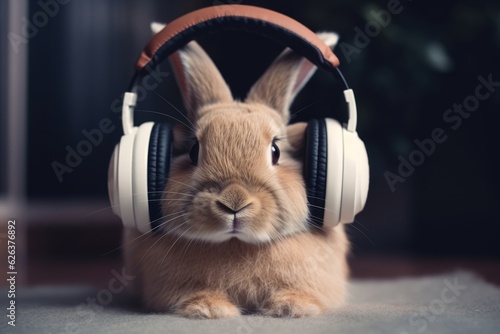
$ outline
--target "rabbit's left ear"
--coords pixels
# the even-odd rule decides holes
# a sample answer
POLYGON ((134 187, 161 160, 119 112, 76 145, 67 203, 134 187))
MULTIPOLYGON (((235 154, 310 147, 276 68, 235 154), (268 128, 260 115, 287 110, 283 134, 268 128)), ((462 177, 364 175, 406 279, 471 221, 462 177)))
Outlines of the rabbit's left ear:
MULTIPOLYGON (((284 121, 288 121, 289 115, 289 108, 295 97, 318 68, 309 61, 291 50, 287 48, 280 54, 263 75, 254 85, 251 89, 246 99, 247 103, 258 103, 266 105, 277 111, 283 117, 284 121)), ((338 34, 329 32, 316 34, 332 49, 337 43, 338 39, 338 34)))

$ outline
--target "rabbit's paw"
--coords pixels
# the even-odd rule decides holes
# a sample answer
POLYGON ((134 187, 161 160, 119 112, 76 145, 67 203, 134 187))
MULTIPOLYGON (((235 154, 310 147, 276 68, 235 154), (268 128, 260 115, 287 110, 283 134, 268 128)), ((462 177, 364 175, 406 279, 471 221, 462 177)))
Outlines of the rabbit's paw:
POLYGON ((296 318, 312 316, 322 313, 323 308, 317 299, 306 293, 299 291, 280 291, 270 296, 270 298, 264 302, 261 308, 261 312, 265 315, 277 317, 289 317, 296 318))
POLYGON ((228 298, 224 293, 216 291, 202 291, 204 292, 199 292, 188 295, 181 300, 175 311, 176 314, 184 317, 198 319, 213 319, 234 317, 240 315, 240 311, 228 298))

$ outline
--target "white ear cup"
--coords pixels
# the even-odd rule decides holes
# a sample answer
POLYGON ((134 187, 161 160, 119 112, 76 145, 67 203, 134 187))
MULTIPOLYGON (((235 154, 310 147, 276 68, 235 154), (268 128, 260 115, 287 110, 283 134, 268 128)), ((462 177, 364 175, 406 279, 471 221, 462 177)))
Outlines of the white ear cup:
POLYGON ((108 184, 107 182, 108 189, 108 193, 113 213, 119 216, 119 211, 118 188, 118 177, 117 179, 118 171, 118 158, 119 144, 116 144, 111 157, 108 169, 108 184))
POLYGON ((133 152, 136 127, 129 134, 122 136, 121 140, 117 147, 118 155, 118 159, 117 168, 115 176, 118 181, 118 189, 114 196, 117 196, 117 204, 118 206, 117 211, 119 214, 125 227, 135 228, 133 197, 132 171, 133 169, 133 152))
POLYGON ((325 197, 324 224, 325 227, 334 227, 340 223, 350 223, 354 221, 356 214, 362 210, 365 204, 368 192, 369 178, 369 168, 367 154, 364 144, 358 136, 357 132, 351 132, 342 126, 336 120, 330 119, 325 119, 327 130, 327 152, 328 156, 326 185, 327 189, 325 197))
POLYGON ((148 122, 138 127, 134 127, 130 133, 122 136, 120 142, 115 148, 110 163, 108 171, 108 192, 113 208, 113 212, 121 218, 125 227, 136 228, 143 233, 150 231, 150 225, 148 199, 148 153, 150 136, 154 123, 148 122))
POLYGON ((369 167, 366 149, 364 144, 358 136, 357 132, 353 132, 343 129, 344 156, 342 196, 340 215, 340 223, 350 223, 354 221, 355 217, 364 207, 368 193, 369 179, 369 167))
POLYGON ((342 195, 343 161, 344 152, 343 137, 343 129, 339 122, 333 119, 325 119, 327 134, 327 153, 328 157, 326 179, 326 190, 325 200, 324 219, 323 223, 325 227, 334 227, 339 224, 340 216, 342 195))
POLYGON ((148 122, 141 124, 135 135, 134 146, 133 171, 133 182, 134 218, 137 229, 141 232, 145 233, 151 230, 149 207, 148 177, 149 143, 153 126, 154 126, 154 122, 148 122))

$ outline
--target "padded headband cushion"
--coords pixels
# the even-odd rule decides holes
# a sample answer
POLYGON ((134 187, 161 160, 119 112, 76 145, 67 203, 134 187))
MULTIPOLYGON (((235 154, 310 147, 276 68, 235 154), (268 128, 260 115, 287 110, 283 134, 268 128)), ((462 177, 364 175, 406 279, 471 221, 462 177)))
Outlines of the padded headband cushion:
POLYGON ((273 39, 291 48, 308 59, 317 66, 333 72, 339 64, 338 59, 331 49, 313 32, 300 23, 282 14, 266 9, 253 6, 241 5, 223 5, 208 7, 192 12, 173 21, 157 34, 152 39, 144 49, 137 62, 136 69, 140 71, 139 76, 146 74, 159 63, 192 40, 205 33, 218 31, 226 29, 235 29, 260 34, 273 39))
POLYGON ((165 187, 168 176, 172 154, 172 127, 167 123, 156 123, 153 127, 150 138, 148 154, 148 198, 149 212, 151 224, 151 229, 154 230, 161 224, 162 210, 161 205, 165 187))
POLYGON ((311 217, 311 222, 315 225, 321 227, 323 223, 326 193, 327 189, 326 184, 328 157, 327 153, 328 145, 327 127, 324 119, 314 119, 309 121, 306 133, 306 143, 304 169, 304 179, 306 183, 306 187, 308 199, 309 210, 311 217))

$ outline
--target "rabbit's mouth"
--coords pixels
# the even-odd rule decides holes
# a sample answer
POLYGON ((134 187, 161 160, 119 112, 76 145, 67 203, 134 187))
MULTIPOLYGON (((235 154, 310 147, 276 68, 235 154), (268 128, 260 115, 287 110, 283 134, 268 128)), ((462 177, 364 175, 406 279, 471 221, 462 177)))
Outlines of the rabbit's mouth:
MULTIPOLYGON (((197 231, 199 238, 209 241, 222 242, 234 238, 251 243, 259 243, 269 241, 268 233, 273 224, 265 224, 271 219, 271 215, 267 214, 263 206, 261 196, 252 187, 241 183, 233 182, 220 189, 209 189, 198 192, 193 200, 189 220, 199 223, 191 228, 197 231)), ((268 205, 273 206, 270 202, 268 205)), ((187 234, 191 235, 188 231, 187 234)))
POLYGON ((233 221, 233 223, 232 230, 228 233, 233 234, 237 234, 241 232, 242 226, 241 226, 242 224, 240 219, 235 216, 237 215, 235 215, 233 221))
POLYGON ((260 243, 269 241, 269 238, 266 233, 258 233, 255 224, 256 216, 249 211, 242 210, 244 211, 231 214, 221 214, 220 211, 216 220, 218 225, 211 234, 206 236, 208 239, 212 239, 214 241, 222 242, 234 238, 249 243, 260 243))
POLYGON ((186 232, 185 237, 190 238, 200 239, 211 242, 219 243, 227 241, 231 239, 237 239, 243 242, 253 244, 268 243, 271 239, 272 230, 270 230, 272 224, 267 223, 270 217, 265 217, 262 213, 262 208, 258 201, 253 201, 251 205, 248 205, 232 212, 228 210, 222 210, 216 202, 210 208, 202 210, 194 210, 189 220, 202 223, 194 226, 186 227, 186 232))

